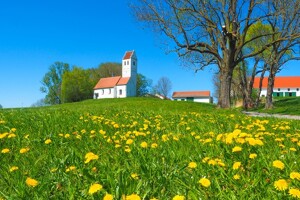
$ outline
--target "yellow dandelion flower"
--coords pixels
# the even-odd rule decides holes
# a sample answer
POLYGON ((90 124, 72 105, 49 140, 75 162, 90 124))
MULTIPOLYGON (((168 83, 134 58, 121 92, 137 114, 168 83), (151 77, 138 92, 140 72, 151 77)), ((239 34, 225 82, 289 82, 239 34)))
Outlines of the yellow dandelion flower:
POLYGON ((26 182, 27 185, 31 187, 35 187, 40 183, 38 181, 29 177, 27 177, 26 182))
POLYGON ((25 148, 20 149, 20 153, 23 154, 29 151, 31 149, 27 147, 25 148))
POLYGON ((294 147, 290 148, 290 151, 295 151, 293 152, 297 151, 296 148, 292 148, 294 147))
POLYGON ((152 143, 151 146, 151 148, 157 148, 158 146, 158 144, 156 143, 152 143))
POLYGON ((149 200, 158 200, 158 199, 154 197, 149 200))
POLYGON ((242 151, 242 147, 236 146, 232 149, 232 152, 238 152, 242 151))
POLYGON ((126 196, 125 200, 141 200, 140 196, 136 194, 133 194, 126 196))
POLYGON ((51 139, 47 139, 47 141, 46 139, 44 143, 46 144, 50 144, 52 142, 51 139))
POLYGON ((64 136, 65 138, 69 138, 70 136, 70 134, 65 134, 64 136))
POLYGON ((233 179, 237 180, 240 179, 240 175, 237 174, 233 176, 233 179))
POLYGON ((199 181, 200 184, 205 187, 209 187, 211 184, 210 180, 206 178, 201 178, 199 181))
POLYGON ((124 151, 128 153, 132 152, 130 151, 132 150, 128 147, 125 147, 125 150, 124 151))
POLYGON ((236 170, 240 168, 241 164, 241 162, 235 162, 233 165, 233 169, 236 170))
POLYGON ((95 153, 89 152, 85 155, 85 160, 86 158, 85 163, 88 163, 92 160, 97 160, 99 158, 98 155, 93 154, 95 153))
POLYGON ((276 189, 277 190, 282 191, 288 189, 288 184, 286 180, 282 179, 279 180, 274 182, 274 186, 276 189))
POLYGON ((3 149, 2 149, 1 153, 6 154, 4 153, 9 153, 11 151, 7 148, 3 149))
POLYGON ((300 173, 296 172, 292 172, 291 171, 290 176, 291 179, 295 179, 300 180, 300 173))
POLYGON ((273 167, 283 170, 285 166, 283 162, 279 160, 275 160, 274 162, 273 160, 273 167))
POLYGON ((17 166, 13 166, 11 167, 10 167, 9 171, 11 172, 15 171, 19 169, 17 166))
POLYGON ((197 167, 197 163, 195 162, 190 162, 188 165, 189 168, 193 169, 197 167))
POLYGON ((291 188, 290 190, 289 188, 289 195, 291 195, 293 197, 300 198, 300 190, 298 189, 291 188))
POLYGON ((103 198, 103 200, 113 200, 113 195, 107 193, 103 198))
POLYGON ((217 163, 217 161, 211 159, 211 160, 208 161, 208 164, 211 165, 216 165, 217 163))
POLYGON ((185 197, 181 195, 178 195, 174 196, 172 200, 185 200, 185 197))
POLYGON ((91 185, 89 189, 88 193, 92 195, 93 194, 99 191, 103 188, 101 184, 96 183, 96 184, 91 185))
POLYGON ((257 157, 257 154, 253 153, 248 156, 250 157, 248 158, 253 159, 257 157))
POLYGON ((5 138, 8 134, 9 133, 3 133, 1 134, 0 135, 0 139, 1 139, 5 138))
POLYGON ((147 148, 148 146, 147 142, 143 142, 139 145, 143 148, 147 148))
POLYGON ((128 139, 126 142, 127 145, 129 145, 133 143, 134 142, 133 139, 128 139))
POLYGON ((16 134, 12 133, 8 135, 8 138, 12 138, 16 137, 16 134))
POLYGON ((49 170, 51 171, 49 172, 53 173, 57 171, 59 169, 57 168, 53 168, 49 170))
POLYGON ((75 166, 71 166, 67 168, 66 171, 67 172, 76 170, 76 167, 75 166))
POLYGON ((131 175, 131 179, 132 178, 136 180, 140 179, 139 178, 139 175, 136 173, 132 173, 131 175))

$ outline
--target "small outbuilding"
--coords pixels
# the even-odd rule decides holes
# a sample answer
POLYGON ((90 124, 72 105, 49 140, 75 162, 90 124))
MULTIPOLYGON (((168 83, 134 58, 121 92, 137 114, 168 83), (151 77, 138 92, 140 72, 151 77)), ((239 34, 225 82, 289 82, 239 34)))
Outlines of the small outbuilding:
POLYGON ((176 101, 187 101, 196 102, 209 103, 213 103, 213 99, 210 94, 210 91, 176 91, 178 92, 173 92, 172 98, 176 101))

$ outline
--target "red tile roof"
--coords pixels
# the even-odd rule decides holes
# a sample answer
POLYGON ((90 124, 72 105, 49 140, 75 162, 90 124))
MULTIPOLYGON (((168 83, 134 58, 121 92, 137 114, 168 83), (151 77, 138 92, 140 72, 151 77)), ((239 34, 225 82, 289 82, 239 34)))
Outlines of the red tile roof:
MULTIPOLYGON (((281 76, 279 77, 275 77, 274 88, 300 88, 300 76, 281 76)), ((254 81, 253 88, 259 88, 259 83, 260 77, 255 77, 254 81)), ((262 88, 267 88, 268 81, 268 77, 264 77, 262 84, 262 88)))
POLYGON ((172 97, 175 98, 193 97, 210 97, 210 91, 184 91, 180 92, 173 92, 173 93, 172 97))
POLYGON ((123 59, 123 60, 130 59, 132 56, 134 52, 135 51, 126 51, 124 56, 123 59))
POLYGON ((128 82, 130 78, 131 77, 124 77, 126 78, 122 77, 117 84, 118 85, 126 85, 128 82))
POLYGON ((107 88, 111 88, 117 85, 117 84, 121 78, 121 76, 117 76, 115 77, 101 78, 94 88, 95 89, 107 88))

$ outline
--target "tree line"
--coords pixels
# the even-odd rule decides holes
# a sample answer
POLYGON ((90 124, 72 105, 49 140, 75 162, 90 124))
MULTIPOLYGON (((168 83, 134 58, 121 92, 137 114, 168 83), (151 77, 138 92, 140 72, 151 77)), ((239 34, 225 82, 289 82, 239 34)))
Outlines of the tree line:
POLYGON ((300 0, 216 0, 206 1, 184 0, 180 1, 168 0, 163 1, 143 0, 137 0, 131 6, 136 19, 155 32, 163 33, 159 35, 167 46, 168 51, 176 52, 180 58, 191 66, 196 70, 202 70, 208 66, 212 66, 216 67, 218 75, 215 77, 214 81, 218 87, 218 106, 222 108, 230 108, 232 101, 234 84, 238 85, 243 101, 243 105, 245 109, 255 106, 259 101, 259 90, 257 95, 258 99, 253 97, 253 81, 255 76, 260 76, 262 80, 267 73, 268 75, 268 86, 266 100, 266 108, 273 108, 272 95, 274 84, 275 76, 285 65, 289 60, 299 60, 300 26, 300 0))
MULTIPOLYGON (((51 105, 81 101, 93 98, 93 89, 96 84, 101 78, 117 76, 122 76, 122 63, 108 62, 100 64, 98 67, 85 69, 81 67, 76 66, 70 67, 70 65, 66 63, 60 62, 54 62, 49 68, 48 72, 44 76, 41 82, 42 84, 40 91, 46 94, 45 98, 38 101, 31 106, 36 106, 51 105)), ((162 95, 168 96, 170 92, 171 88, 171 81, 166 77, 161 77, 156 84, 152 87, 152 80, 143 75, 138 72, 137 79, 137 96, 143 96, 149 93, 158 93, 162 95)))

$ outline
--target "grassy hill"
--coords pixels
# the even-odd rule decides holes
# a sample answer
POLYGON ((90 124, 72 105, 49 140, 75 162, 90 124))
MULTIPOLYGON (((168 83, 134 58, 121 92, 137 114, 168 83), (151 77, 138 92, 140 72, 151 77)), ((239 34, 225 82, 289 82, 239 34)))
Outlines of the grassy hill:
POLYGON ((189 199, 193 200, 204 199, 290 199, 292 192, 300 192, 300 167, 297 163, 299 159, 300 142, 300 124, 296 121, 274 119, 252 118, 235 111, 216 109, 214 105, 185 102, 177 102, 146 98, 92 100, 76 103, 40 108, 10 109, 0 110, 0 157, 1 161, 0 176, 0 199, 113 199, 147 199, 189 199))
POLYGON ((279 114, 296 115, 300 115, 300 97, 283 97, 281 98, 275 98, 274 101, 274 109, 270 110, 265 110, 263 104, 259 110, 259 111, 262 112, 263 112, 275 114, 279 114))

